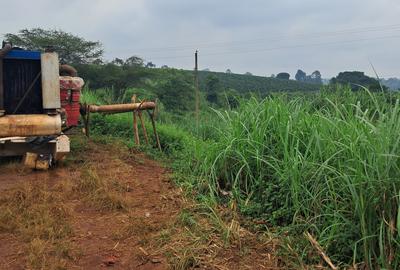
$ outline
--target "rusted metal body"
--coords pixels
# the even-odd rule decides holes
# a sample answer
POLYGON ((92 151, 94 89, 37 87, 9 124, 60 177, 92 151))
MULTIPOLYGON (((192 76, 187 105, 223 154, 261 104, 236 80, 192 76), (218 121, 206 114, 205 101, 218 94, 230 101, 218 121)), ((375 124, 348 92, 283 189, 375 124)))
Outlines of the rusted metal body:
MULTIPOLYGON (((131 112, 139 109, 142 110, 151 110, 156 108, 156 106, 155 102, 145 102, 141 103, 120 104, 106 105, 93 105, 87 106, 92 113, 116 113, 131 112)), ((84 111, 89 110, 85 107, 81 107, 81 109, 86 110, 84 111)))
POLYGON ((3 43, 3 47, 0 51, 0 156, 25 156, 25 162, 28 167, 38 169, 48 169, 54 161, 61 160, 70 150, 70 139, 61 132, 78 125, 79 115, 79 99, 81 89, 84 83, 82 79, 76 77, 78 72, 72 67, 67 65, 60 65, 57 53, 48 50, 44 52, 38 51, 22 50, 18 48, 13 49, 11 45, 3 43))
POLYGON ((0 138, 9 137, 22 136, 20 137, 33 136, 61 135, 61 115, 48 116, 50 115, 7 115, 0 117, 0 138))

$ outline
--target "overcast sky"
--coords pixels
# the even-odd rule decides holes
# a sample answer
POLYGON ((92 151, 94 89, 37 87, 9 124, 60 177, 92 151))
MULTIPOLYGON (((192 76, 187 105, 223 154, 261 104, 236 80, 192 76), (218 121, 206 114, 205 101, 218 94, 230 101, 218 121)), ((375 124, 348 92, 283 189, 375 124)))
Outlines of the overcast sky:
POLYGON ((187 69, 193 69, 193 53, 198 48, 200 69, 208 68, 212 70, 223 71, 229 68, 236 73, 250 72, 254 74, 264 76, 286 71, 294 76, 298 68, 308 73, 318 69, 324 78, 329 78, 344 70, 361 70, 372 75, 371 62, 382 77, 400 77, 400 0, 394 0, 246 0, 180 0, 52 0, 18 1, 0 0, 1 7, 0 34, 16 32, 20 29, 38 27, 64 30, 78 35, 90 40, 100 40, 104 46, 106 59, 121 58, 137 55, 160 66, 165 65, 187 69))

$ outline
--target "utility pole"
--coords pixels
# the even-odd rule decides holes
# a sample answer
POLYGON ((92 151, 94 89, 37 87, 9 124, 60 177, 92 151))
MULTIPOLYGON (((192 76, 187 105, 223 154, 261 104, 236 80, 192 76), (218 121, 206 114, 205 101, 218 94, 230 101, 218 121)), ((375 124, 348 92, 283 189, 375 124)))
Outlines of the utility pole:
POLYGON ((195 56, 195 108, 196 126, 198 130, 199 124, 199 106, 200 108, 199 101, 199 87, 198 68, 198 52, 196 49, 195 56))

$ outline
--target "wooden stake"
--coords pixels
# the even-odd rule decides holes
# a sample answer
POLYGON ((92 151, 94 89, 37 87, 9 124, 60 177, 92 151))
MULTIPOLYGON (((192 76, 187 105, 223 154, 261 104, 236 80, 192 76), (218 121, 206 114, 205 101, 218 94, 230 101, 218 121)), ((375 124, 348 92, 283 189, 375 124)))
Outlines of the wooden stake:
POLYGON ((149 143, 147 132, 142 116, 142 113, 139 109, 138 114, 141 124, 143 131, 144 136, 145 138, 146 144, 150 144, 149 143))
POLYGON ((152 113, 149 111, 147 111, 151 120, 153 129, 153 132, 156 140, 157 146, 158 147, 161 152, 162 150, 158 134, 156 128, 156 126, 154 118, 154 112, 152 113))
POLYGON ((90 126, 90 105, 87 105, 86 114, 85 129, 85 133, 88 138, 89 138, 90 134, 89 132, 90 126))
MULTIPOLYGON (((133 124, 134 134, 135 144, 139 146, 140 144, 139 134, 137 120, 137 112, 135 109, 133 112, 133 124)), ((136 96, 135 94, 132 98, 132 102, 135 103, 136 101, 136 96)))

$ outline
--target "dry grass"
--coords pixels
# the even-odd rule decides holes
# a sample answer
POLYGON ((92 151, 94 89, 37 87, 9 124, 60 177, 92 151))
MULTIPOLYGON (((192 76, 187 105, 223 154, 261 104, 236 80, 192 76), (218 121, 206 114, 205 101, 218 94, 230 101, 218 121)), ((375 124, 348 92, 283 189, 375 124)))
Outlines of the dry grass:
POLYGON ((63 200, 62 194, 53 191, 44 183, 25 183, 25 184, 7 192, 3 192, 0 201, 0 233, 10 233, 15 235, 27 244, 26 253, 26 266, 30 269, 65 269, 66 260, 73 257, 70 247, 66 244, 65 239, 72 235, 72 230, 68 222, 70 210, 61 203, 63 200))
POLYGON ((153 233, 159 231, 159 226, 153 222, 150 218, 142 217, 138 217, 134 215, 130 214, 132 215, 129 215, 127 220, 124 225, 119 230, 114 233, 114 240, 128 239, 132 237, 136 237, 137 235, 141 235, 142 239, 142 241, 147 241, 146 239, 153 233))
POLYGON ((94 207, 99 210, 114 211, 125 211, 128 205, 126 199, 121 195, 120 191, 121 187, 113 182, 110 183, 103 178, 99 177, 95 169, 90 167, 85 167, 82 171, 81 175, 72 189, 75 194, 77 193, 81 196, 83 196, 85 202, 90 206, 94 207))
MULTIPOLYGON (((14 235, 23 245, 21 258, 26 269, 68 269, 68 262, 78 260, 81 254, 80 250, 69 241, 74 235, 71 224, 72 214, 71 198, 83 199, 84 203, 101 211, 124 211, 128 205, 122 195, 122 187, 111 181, 99 177, 94 166, 90 167, 84 165, 79 167, 76 179, 66 179, 48 182, 47 180, 26 182, 22 184, 17 184, 9 190, 2 191, 0 199, 0 232, 14 235)), ((9 162, 2 165, 4 170, 22 175, 33 172, 25 172, 17 162, 9 162)))
POLYGON ((28 249, 27 264, 29 268, 34 269, 53 269, 55 270, 68 269, 67 264, 69 260, 75 260, 79 257, 79 253, 73 250, 68 241, 58 241, 54 243, 37 238, 34 238, 28 245, 28 249))

